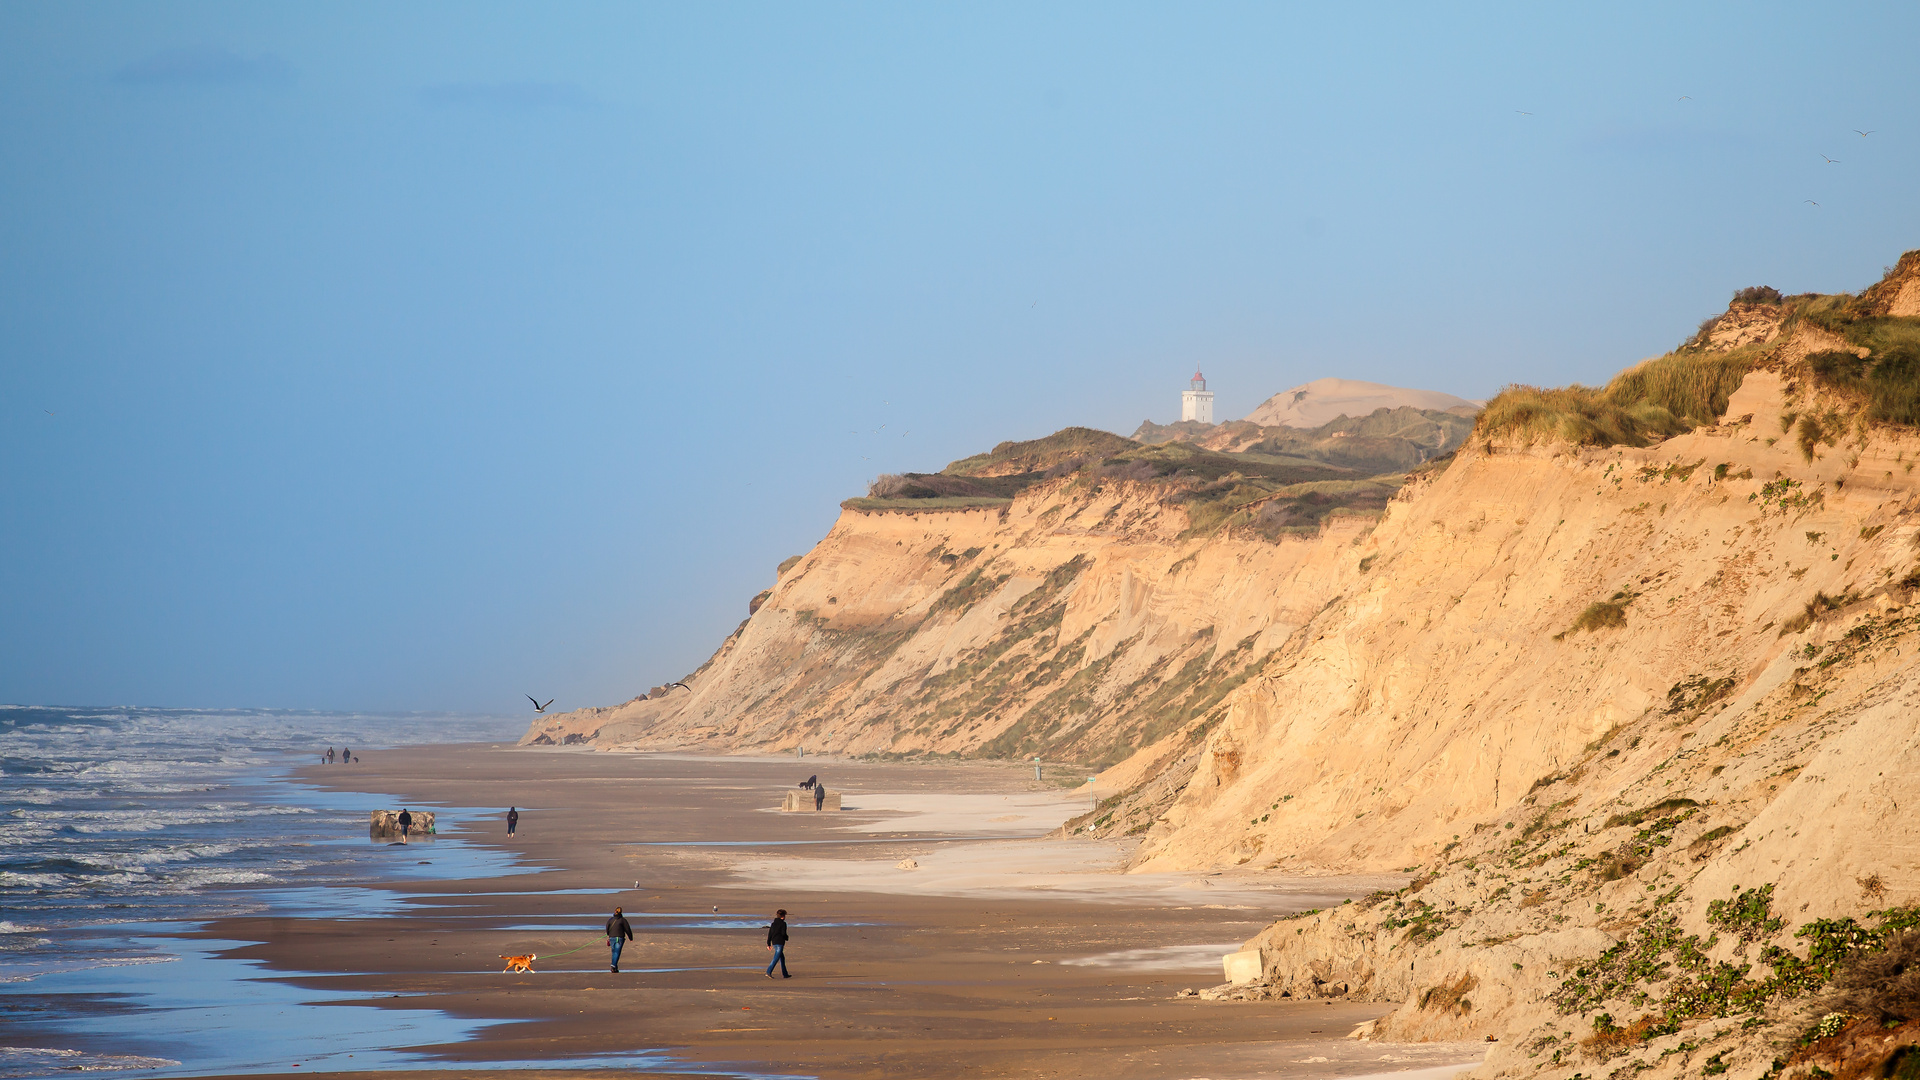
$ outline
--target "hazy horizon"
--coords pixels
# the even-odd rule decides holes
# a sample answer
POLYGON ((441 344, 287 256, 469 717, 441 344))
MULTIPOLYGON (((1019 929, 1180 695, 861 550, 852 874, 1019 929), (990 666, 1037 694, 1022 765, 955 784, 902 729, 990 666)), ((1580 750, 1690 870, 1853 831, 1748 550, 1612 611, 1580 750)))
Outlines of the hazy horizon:
POLYGON ((1593 383, 1676 344, 1741 286, 1854 292, 1920 239, 1908 49, 1920 10, 1886 3, 1811 14, 1785 5, 1333 10, 1250 5, 883 6, 57 4, 0 7, 0 368, 6 610, 0 700, 37 704, 513 714, 530 692, 562 709, 616 702, 692 671, 739 621, 781 558, 807 550, 876 474, 920 470, 1075 424, 1128 433, 1144 419, 1175 421, 1186 376, 1203 368, 1227 420, 1286 388, 1331 375, 1485 399, 1505 383, 1593 383))

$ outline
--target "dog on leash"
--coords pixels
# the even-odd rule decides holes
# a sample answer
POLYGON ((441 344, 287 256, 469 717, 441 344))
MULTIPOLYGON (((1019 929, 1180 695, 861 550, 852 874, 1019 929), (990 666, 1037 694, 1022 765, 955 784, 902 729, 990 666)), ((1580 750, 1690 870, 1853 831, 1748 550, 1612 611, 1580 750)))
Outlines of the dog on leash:
POLYGON ((534 973, 531 964, 537 957, 532 954, 513 956, 504 956, 500 957, 507 961, 507 966, 503 969, 503 973, 534 973))

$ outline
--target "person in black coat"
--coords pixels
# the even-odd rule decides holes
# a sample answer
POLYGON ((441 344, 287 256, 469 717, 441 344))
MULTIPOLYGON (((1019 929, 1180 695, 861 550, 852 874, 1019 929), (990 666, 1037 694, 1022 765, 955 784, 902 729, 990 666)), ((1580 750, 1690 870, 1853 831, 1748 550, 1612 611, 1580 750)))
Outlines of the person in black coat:
POLYGON ((511 807, 506 817, 507 829, 507 834, 511 836, 515 835, 519 818, 519 814, 516 807, 511 807))
POLYGON ((625 919, 622 908, 616 907, 613 914, 605 924, 605 929, 611 953, 610 972, 619 973, 618 963, 625 943, 634 939, 629 922, 625 919))
POLYGON ((785 920, 786 910, 781 908, 767 930, 767 946, 774 954, 766 970, 766 976, 771 979, 776 965, 780 968, 783 978, 791 978, 784 959, 784 947, 788 940, 788 928, 785 920))

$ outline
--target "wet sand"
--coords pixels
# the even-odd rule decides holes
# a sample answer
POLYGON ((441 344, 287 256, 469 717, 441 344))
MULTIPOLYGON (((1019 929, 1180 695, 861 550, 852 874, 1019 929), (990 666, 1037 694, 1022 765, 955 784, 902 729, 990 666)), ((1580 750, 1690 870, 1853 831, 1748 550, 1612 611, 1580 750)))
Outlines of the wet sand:
MULTIPOLYGON (((401 912, 376 918, 236 918, 208 926, 205 937, 259 942, 228 954, 262 961, 316 996, 395 1009, 433 1009, 492 1023, 461 1043, 423 1048, 448 1064, 417 1076, 605 1076, 605 1069, 488 1070, 489 1061, 583 1062, 638 1051, 665 1051, 674 1066, 618 1069, 624 1076, 719 1072, 834 1077, 1045 1077, 1155 1080, 1185 1077, 1342 1077, 1463 1062, 1470 1047, 1366 1044, 1343 1037, 1389 1005, 1312 1002, 1225 1003, 1174 998, 1179 989, 1220 983, 1219 954, 1280 915, 1399 883, 1389 878, 1290 880, 1254 874, 1119 876, 1122 850, 1108 842, 1035 837, 1087 797, 1034 779, 1026 767, 626 755, 462 745, 369 753, 360 766, 307 769, 301 779, 337 790, 394 793, 415 808, 497 806, 487 817, 440 810, 440 835, 500 847, 543 870, 467 881, 376 883, 402 896, 401 912), (795 782, 815 772, 846 799, 841 813, 780 813, 772 809, 795 782), (765 925, 777 907, 789 909, 791 979, 766 979, 765 925), (612 975, 600 927, 615 904, 625 907, 636 935, 612 975), (502 954, 539 953, 534 975, 501 974, 502 954), (519 835, 505 835, 504 809, 521 807, 519 835)), ((397 860, 432 860, 434 842, 387 848, 397 860)))

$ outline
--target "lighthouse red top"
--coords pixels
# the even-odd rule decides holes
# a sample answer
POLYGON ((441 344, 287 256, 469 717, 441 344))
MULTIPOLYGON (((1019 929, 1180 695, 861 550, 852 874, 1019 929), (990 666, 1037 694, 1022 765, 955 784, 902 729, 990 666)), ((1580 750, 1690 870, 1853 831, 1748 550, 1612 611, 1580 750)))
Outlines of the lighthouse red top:
POLYGON ((1195 390, 1205 390, 1206 386, 1206 382, 1204 376, 1200 371, 1196 370, 1191 380, 1191 388, 1195 390))

